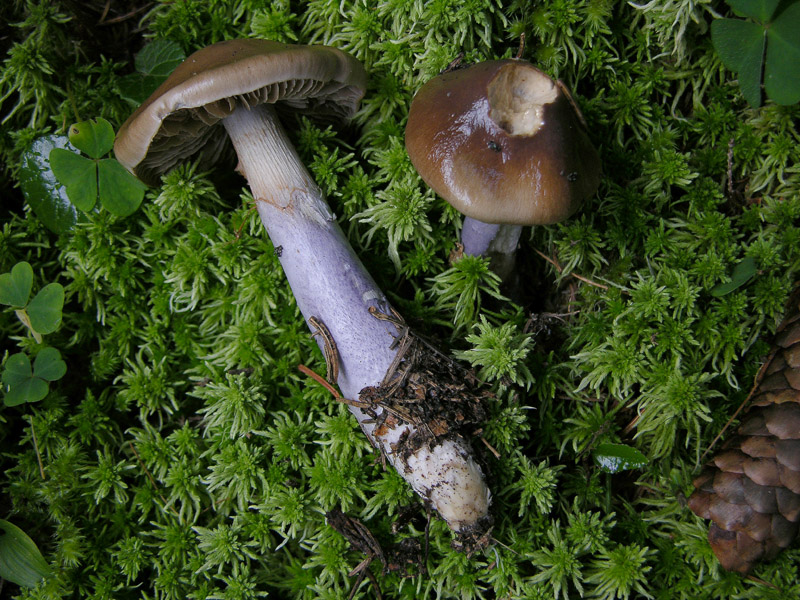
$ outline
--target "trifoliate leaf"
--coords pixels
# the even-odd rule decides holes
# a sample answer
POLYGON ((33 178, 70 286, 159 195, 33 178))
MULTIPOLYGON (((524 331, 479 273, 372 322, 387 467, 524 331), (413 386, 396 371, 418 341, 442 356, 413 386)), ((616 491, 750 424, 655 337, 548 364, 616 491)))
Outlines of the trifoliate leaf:
POLYGON ((116 159, 105 159, 98 162, 99 197, 103 207, 116 216, 123 217, 130 215, 137 210, 143 199, 146 186, 129 172, 116 159))
POLYGON ((65 233, 73 227, 78 218, 78 211, 68 196, 65 186, 56 177, 50 163, 50 152, 55 149, 75 150, 66 136, 51 134, 36 139, 28 150, 21 155, 19 175, 20 187, 26 201, 36 215, 48 229, 57 234, 65 233))
POLYGON ((65 186, 68 197, 74 206, 83 211, 88 212, 94 207, 97 197, 97 162, 65 149, 55 148, 50 153, 49 158, 51 167, 57 179, 65 186))
POLYGON ((46 334, 51 333, 59 327, 62 317, 62 310, 64 302, 64 287, 57 283, 51 283, 42 288, 31 301, 27 308, 28 313, 31 325, 35 331, 41 334, 46 334))
POLYGON ((647 457, 637 449, 623 444, 604 443, 597 446, 592 454, 596 465, 603 470, 609 473, 615 473, 626 470, 642 468, 648 463, 647 457))
POLYGON ((92 158, 98 159, 107 154, 111 151, 114 140, 114 131, 109 122, 102 118, 98 118, 95 120, 84 121, 72 125, 69 129, 69 138, 71 143, 82 152, 92 158))
POLYGON ((4 304, 17 308, 21 308, 27 305, 31 290, 33 279, 33 271, 30 264, 23 261, 15 265, 9 273, 4 273, 0 275, 0 304, 4 304))
POLYGON ((50 576, 52 571, 34 542, 22 529, 5 520, 0 520, 0 577, 11 582, 23 587, 35 587, 45 578, 50 576))

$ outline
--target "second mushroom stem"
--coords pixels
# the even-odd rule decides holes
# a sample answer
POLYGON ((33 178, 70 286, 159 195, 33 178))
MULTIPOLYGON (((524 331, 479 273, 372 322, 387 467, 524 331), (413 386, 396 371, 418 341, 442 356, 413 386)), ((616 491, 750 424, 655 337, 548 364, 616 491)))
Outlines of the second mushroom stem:
MULTIPOLYGON (((223 123, 236 149, 240 170, 248 180, 261 219, 275 247, 280 249, 280 260, 298 305, 306 320, 323 324, 335 343, 338 355, 338 384, 345 398, 357 400, 364 387, 380 385, 399 351, 394 341, 400 333, 391 321, 375 318, 369 309, 390 315, 390 305, 350 246, 320 190, 302 163, 271 107, 263 105, 251 109, 237 108, 223 123)), ((489 493, 480 470, 463 440, 448 440, 430 448, 422 447, 409 456, 392 451, 413 426, 402 424, 376 435, 376 425, 360 408, 350 406, 364 432, 415 490, 432 504, 455 531, 468 530, 488 514, 489 493)), ((324 353, 326 340, 316 337, 324 353)))
POLYGON ((465 217, 463 222, 461 240, 464 247, 464 253, 468 255, 481 256, 490 259, 492 269, 504 282, 509 279, 515 267, 515 256, 522 230, 522 225, 494 224, 486 223, 470 217, 465 217))

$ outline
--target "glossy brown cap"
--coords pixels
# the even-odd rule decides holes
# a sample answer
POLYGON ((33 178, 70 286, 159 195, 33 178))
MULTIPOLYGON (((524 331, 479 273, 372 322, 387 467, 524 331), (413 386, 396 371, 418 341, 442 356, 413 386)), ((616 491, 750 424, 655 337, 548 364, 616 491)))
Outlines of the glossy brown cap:
POLYGON ((554 223, 567 218, 598 188, 600 177, 600 159, 587 134, 583 118, 566 88, 529 63, 516 59, 484 62, 440 75, 424 84, 413 100, 406 129, 406 145, 411 161, 427 184, 462 213, 481 222, 526 225, 554 223))
POLYGON ((117 159, 142 180, 151 184, 158 183, 160 175, 183 161, 199 158, 207 166, 231 147, 220 120, 232 113, 237 106, 253 106, 263 103, 276 104, 277 110, 288 109, 331 119, 347 119, 353 115, 366 88, 366 74, 360 62, 348 54, 331 47, 291 45, 259 39, 241 39, 221 42, 200 50, 186 58, 146 102, 135 111, 119 130, 114 148, 117 159))

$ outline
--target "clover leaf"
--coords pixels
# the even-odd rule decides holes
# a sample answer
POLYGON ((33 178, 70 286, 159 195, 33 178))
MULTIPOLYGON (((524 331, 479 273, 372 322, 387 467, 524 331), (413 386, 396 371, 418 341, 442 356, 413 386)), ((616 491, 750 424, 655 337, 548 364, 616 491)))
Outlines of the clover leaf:
POLYGON ((711 23, 712 42, 724 65, 737 74, 742 94, 749 104, 756 108, 762 104, 762 84, 767 96, 777 104, 788 105, 800 101, 800 34, 800 2, 782 2, 778 0, 727 0, 736 13, 751 20, 722 18, 711 23))
POLYGON ((12 523, 0 519, 0 577, 20 586, 32 588, 39 584, 41 580, 51 575, 52 571, 33 540, 21 529, 12 523))
POLYGON ((86 121, 72 125, 69 131, 70 142, 79 150, 86 154, 89 158, 62 148, 53 148, 49 155, 50 165, 56 177, 65 187, 68 198, 80 210, 88 212, 93 209, 98 199, 103 207, 116 216, 125 217, 136 211, 141 204, 146 186, 131 174, 115 159, 101 158, 111 151, 114 139, 113 127, 105 120, 99 117, 96 121, 86 121))
POLYGON ((33 278, 33 271, 30 264, 23 261, 15 265, 9 273, 0 274, 0 303, 13 307, 18 317, 26 327, 30 329, 37 342, 41 343, 43 334, 48 334, 53 332, 61 325, 62 313, 65 297, 63 285, 56 283, 46 284, 29 302, 33 278))
POLYGON ((48 347, 39 352, 34 361, 33 368, 27 355, 23 353, 18 353, 10 356, 7 360, 2 376, 2 381, 6 390, 4 404, 9 407, 32 402, 37 402, 46 397, 49 391, 49 382, 56 381, 64 376, 67 369, 66 364, 61 358, 60 352, 54 348, 48 347))

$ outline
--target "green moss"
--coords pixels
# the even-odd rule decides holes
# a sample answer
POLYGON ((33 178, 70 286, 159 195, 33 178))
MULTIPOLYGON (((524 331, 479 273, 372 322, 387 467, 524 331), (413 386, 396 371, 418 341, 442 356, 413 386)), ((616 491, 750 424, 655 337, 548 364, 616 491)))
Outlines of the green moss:
MULTIPOLYGON (((710 44, 709 23, 728 9, 718 1, 618 3, 607 0, 476 1, 316 0, 304 3, 239 0, 156 2, 145 12, 108 24, 118 43, 100 47, 84 27, 86 16, 75 3, 29 0, 0 8, 8 32, 0 76, 2 181, 15 182, 20 155, 37 136, 100 115, 118 127, 133 109, 121 96, 117 84, 146 38, 173 39, 188 53, 223 38, 265 36, 288 42, 331 44, 355 54, 367 67, 370 86, 352 126, 335 130, 298 118, 289 128, 298 151, 321 186, 357 252, 408 320, 447 351, 470 362, 493 393, 481 435, 498 456, 475 438, 493 492, 494 546, 469 558, 451 548, 452 535, 397 475, 384 470, 346 409, 296 369, 299 363, 324 373, 324 358, 299 315, 275 254, 238 179, 183 165, 150 190, 139 212, 124 220, 99 211, 59 238, 49 233, 13 187, 6 188, 0 215, 0 272, 25 259, 34 266, 36 281, 60 282, 66 289, 63 325, 46 339, 68 362, 68 373, 39 405, 0 409, 0 517, 12 519, 33 537, 58 575, 32 591, 4 584, 3 592, 19 598, 347 598, 356 579, 347 575, 365 558, 325 523, 324 512, 336 507, 362 519, 386 548, 408 536, 428 546, 426 570, 382 574, 377 560, 370 567, 387 598, 782 598, 800 594, 796 545, 746 579, 721 571, 705 538, 707 526, 684 506, 701 454, 745 397, 800 269, 800 107, 749 108, 710 44), (404 153, 403 129, 415 90, 464 52, 464 62, 515 56, 524 32, 523 55, 571 87, 603 160, 602 187, 578 215, 563 224, 526 231, 521 245, 522 291, 513 305, 482 258, 449 263, 462 218, 423 184, 404 153), (634 445, 650 459, 647 468, 609 476, 591 465, 591 450, 604 441, 634 445), (746 256, 754 259, 759 272, 747 284, 720 298, 711 293, 746 256)), ((11 310, 0 311, 1 360, 34 344, 11 310)), ((375 596, 367 578, 353 597, 375 596)))

